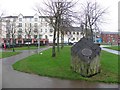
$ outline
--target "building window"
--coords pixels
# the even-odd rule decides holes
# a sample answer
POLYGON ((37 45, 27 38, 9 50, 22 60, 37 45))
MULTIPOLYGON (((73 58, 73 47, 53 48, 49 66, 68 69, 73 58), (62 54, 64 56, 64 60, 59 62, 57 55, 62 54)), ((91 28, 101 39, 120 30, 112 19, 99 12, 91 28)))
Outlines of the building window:
POLYGON ((19 27, 18 33, 22 33, 22 29, 20 28, 19 27))
POLYGON ((18 35, 18 38, 22 38, 22 35, 18 35))
POLYGON ((33 19, 36 21, 38 21, 38 18, 33 19))
POLYGON ((77 39, 78 40, 79 40, 78 36, 77 39))
POLYGON ((20 31, 23 31, 21 30, 23 29, 19 28, 20 31))
POLYGON ((41 22, 43 22, 43 19, 41 17, 41 22))
POLYGON ((25 34, 25 40, 27 36, 25 34))
POLYGON ((49 35, 51 37, 54 35, 49 35))
POLYGON ((32 27, 32 24, 30 22, 30 27, 32 27))
POLYGON ((32 18, 29 18, 30 21, 32 21, 32 18))
POLYGON ((37 35, 34 35, 34 39, 38 38, 37 37, 37 35))
POLYGON ((43 25, 42 21, 40 24, 41 28, 43 25))
MULTIPOLYGON (((40 40, 42 37, 41 33, 39 36, 40 40)), ((38 37, 38 36, 37 35, 37 37, 38 37)))
POLYGON ((7 34, 6 37, 9 38, 10 38, 10 34, 7 34))
POLYGON ((47 28, 47 23, 45 24, 46 26, 47 28))
POLYGON ((34 32, 37 32, 39 30, 36 28, 35 27, 34 32))
POLYGON ((19 23, 19 27, 22 27, 22 23, 19 23))
POLYGON ((75 32, 72 33, 75 34, 75 32))
POLYGON ((50 33, 54 32, 53 31, 53 29, 50 29, 50 33))
POLYGON ((19 21, 22 21, 22 18, 19 18, 19 21))
POLYGON ((36 23, 34 23, 34 27, 37 27, 39 25, 36 23))
POLYGON ((42 33, 42 28, 41 31, 42 33))
POLYGON ((47 29, 45 29, 45 32, 47 32, 47 29))
POLYGON ((25 24, 25 28, 27 26, 26 22, 25 24))
POLYGON ((74 38, 73 37, 71 41, 74 41, 76 39, 74 38))
POLYGON ((77 32, 77 35, 79 35, 79 32, 77 32))
POLYGON ((45 35, 45 39, 48 39, 48 37, 49 36, 45 35))

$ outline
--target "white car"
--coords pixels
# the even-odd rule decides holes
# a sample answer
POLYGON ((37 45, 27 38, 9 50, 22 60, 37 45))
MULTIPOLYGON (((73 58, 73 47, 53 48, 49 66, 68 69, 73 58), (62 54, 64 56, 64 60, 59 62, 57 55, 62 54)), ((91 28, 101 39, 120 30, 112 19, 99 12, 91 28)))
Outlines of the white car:
POLYGON ((31 42, 27 42, 24 44, 31 44, 31 42))

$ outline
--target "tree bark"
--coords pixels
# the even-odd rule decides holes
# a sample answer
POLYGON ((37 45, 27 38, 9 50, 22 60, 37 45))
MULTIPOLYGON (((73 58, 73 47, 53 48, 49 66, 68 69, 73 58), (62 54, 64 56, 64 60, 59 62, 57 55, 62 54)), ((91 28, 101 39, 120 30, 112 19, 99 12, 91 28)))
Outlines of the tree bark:
POLYGON ((64 34, 65 33, 61 32, 61 49, 63 49, 64 45, 64 34))
POLYGON ((59 53, 59 28, 58 26, 57 35, 57 50, 59 53))
MULTIPOLYGON (((55 47, 56 36, 56 32, 57 28, 58 27, 54 27, 54 31, 53 42, 52 53, 52 57, 55 57, 56 56, 55 47)), ((55 25, 56 26, 57 24, 57 20, 56 18, 55 25)))
POLYGON ((15 52, 14 45, 14 35, 12 33, 12 42, 13 52, 15 52))

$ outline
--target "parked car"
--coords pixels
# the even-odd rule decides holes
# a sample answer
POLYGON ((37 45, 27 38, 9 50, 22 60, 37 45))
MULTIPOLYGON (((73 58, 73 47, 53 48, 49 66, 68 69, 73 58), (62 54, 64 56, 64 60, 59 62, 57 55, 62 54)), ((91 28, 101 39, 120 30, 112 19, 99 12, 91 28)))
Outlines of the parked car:
POLYGON ((32 43, 30 42, 25 42, 26 45, 27 43, 27 45, 32 43))

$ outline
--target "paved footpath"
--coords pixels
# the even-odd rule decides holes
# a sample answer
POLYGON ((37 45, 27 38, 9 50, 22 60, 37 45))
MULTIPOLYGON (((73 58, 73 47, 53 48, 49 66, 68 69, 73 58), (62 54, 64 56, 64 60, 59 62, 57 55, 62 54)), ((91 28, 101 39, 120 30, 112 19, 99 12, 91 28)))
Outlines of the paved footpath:
POLYGON ((102 50, 112 53, 118 55, 120 55, 120 51, 118 51, 106 48, 102 48, 102 50))
POLYGON ((108 52, 118 55, 120 55, 120 51, 110 49, 106 48, 103 46, 101 46, 101 49, 108 52))
MULTIPOLYGON (((12 65, 13 64, 18 61, 35 53, 35 51, 31 50, 27 50, 29 51, 25 51, 18 55, 17 55, 7 58, 2 59, 2 88, 118 88, 118 85, 117 84, 113 84, 97 83, 91 82, 76 80, 65 80, 54 78, 45 77, 32 74, 29 74, 13 70, 12 65)), ((46 49, 40 49, 40 51, 41 51, 46 49)))

